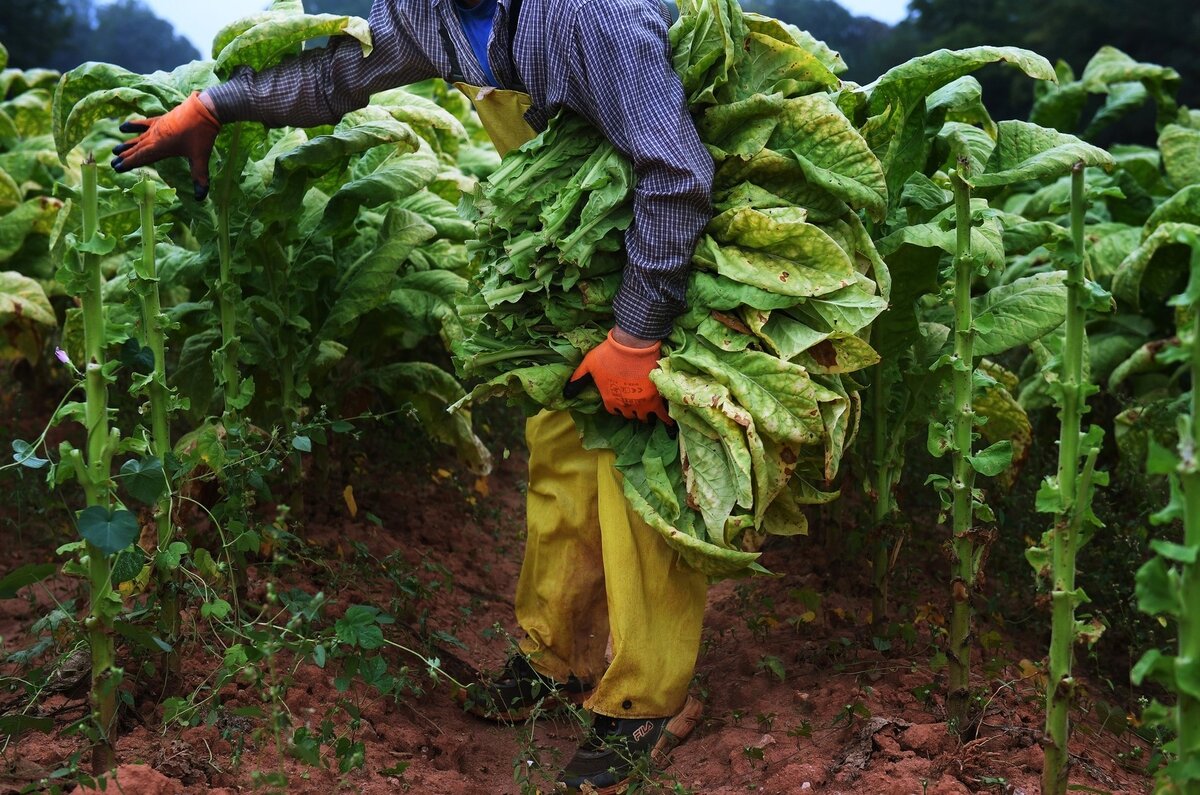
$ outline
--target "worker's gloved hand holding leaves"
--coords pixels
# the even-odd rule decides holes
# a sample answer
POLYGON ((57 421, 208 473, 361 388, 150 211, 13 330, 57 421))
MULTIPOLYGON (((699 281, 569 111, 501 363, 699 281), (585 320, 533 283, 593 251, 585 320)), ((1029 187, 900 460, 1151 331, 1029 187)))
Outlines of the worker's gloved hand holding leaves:
POLYGON ((664 401, 649 377, 649 373, 656 368, 662 342, 646 347, 635 347, 623 344, 614 339, 614 333, 610 331, 607 339, 587 354, 564 388, 564 396, 574 398, 589 385, 595 384, 607 412, 647 422, 653 415, 669 425, 673 424, 664 401))
POLYGON ((220 129, 220 122, 201 100, 198 93, 193 93, 189 98, 165 115, 121 124, 120 131, 130 133, 140 133, 137 137, 114 148, 111 165, 117 172, 125 172, 137 167, 149 165, 168 157, 179 156, 188 158, 197 201, 207 196, 209 181, 209 161, 215 141, 220 129))

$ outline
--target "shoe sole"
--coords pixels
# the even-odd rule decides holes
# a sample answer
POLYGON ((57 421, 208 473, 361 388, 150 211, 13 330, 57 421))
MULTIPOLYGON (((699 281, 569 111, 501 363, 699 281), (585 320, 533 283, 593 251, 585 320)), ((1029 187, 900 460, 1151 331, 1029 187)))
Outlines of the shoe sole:
MULTIPOLYGON (((654 767, 661 770, 669 766, 671 752, 685 741, 699 723, 703 713, 703 704, 689 694, 682 709, 668 721, 655 745, 649 754, 654 767)), ((600 788, 585 783, 579 791, 582 795, 622 795, 628 791, 631 782, 628 778, 611 786, 600 788)))

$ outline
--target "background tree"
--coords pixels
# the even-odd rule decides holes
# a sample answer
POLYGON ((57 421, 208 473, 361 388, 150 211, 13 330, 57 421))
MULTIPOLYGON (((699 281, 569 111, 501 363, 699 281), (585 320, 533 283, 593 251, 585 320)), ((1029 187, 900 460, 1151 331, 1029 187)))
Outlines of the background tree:
POLYGON ((141 0, 117 0, 111 3, 92 0, 36 0, 36 2, 0 2, 0 41, 9 49, 11 66, 17 68, 46 67, 66 71, 88 60, 110 62, 139 73, 167 70, 201 57, 194 45, 176 32, 172 24, 154 14, 141 0))

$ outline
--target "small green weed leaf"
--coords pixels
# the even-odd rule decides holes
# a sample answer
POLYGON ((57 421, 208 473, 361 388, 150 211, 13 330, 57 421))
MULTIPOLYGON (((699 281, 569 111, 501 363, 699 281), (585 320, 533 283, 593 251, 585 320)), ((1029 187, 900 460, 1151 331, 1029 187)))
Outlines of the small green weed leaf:
POLYGON ((377 622, 381 614, 378 608, 364 605, 352 605, 335 624, 335 632, 338 640, 349 645, 365 649, 375 649, 383 645, 383 631, 377 622))
POLYGON ((139 460, 135 459, 130 459, 121 466, 122 483, 128 492, 136 499, 148 505, 154 505, 167 487, 162 461, 156 457, 150 457, 139 460))
POLYGON ((131 545, 118 554, 113 564, 111 578, 112 585, 116 586, 134 579, 140 574, 146 563, 146 556, 142 549, 135 545, 131 545))
POLYGON ((78 515, 78 526, 81 536, 106 555, 112 555, 128 547, 137 537, 140 529, 135 515, 128 510, 120 509, 112 512, 101 506, 89 506, 78 515))
POLYGON ((144 374, 153 372, 154 366, 154 358, 152 349, 147 346, 143 346, 134 338, 130 337, 125 340, 120 349, 120 360, 122 364, 135 372, 144 374))
POLYGON ((777 678, 780 682, 786 681, 786 669, 781 659, 775 656, 769 655, 762 657, 759 664, 760 669, 769 672, 777 678))
POLYGON ((344 774, 361 767, 365 764, 365 743, 357 742, 346 736, 340 736, 336 742, 335 752, 339 762, 339 771, 344 774))
POLYGON ((157 557, 158 565, 162 570, 172 571, 178 568, 182 561, 183 556, 189 551, 189 547, 185 542, 179 541, 174 541, 164 550, 160 550, 157 557))
POLYGON ((27 731, 36 731, 42 733, 49 733, 53 731, 54 721, 49 718, 42 718, 26 715, 7 715, 0 718, 0 733, 14 738, 27 731))
POLYGON ((205 618, 212 618, 219 621, 224 619, 229 615, 232 610, 231 605, 224 599, 219 598, 206 602, 201 605, 201 615, 205 618))
POLYGON ((180 697, 169 697, 163 701, 163 722, 165 726, 175 722, 190 725, 197 714, 196 708, 189 703, 187 699, 180 697))
POLYGON ((27 586, 44 580, 53 575, 57 570, 57 566, 53 564, 28 564, 18 568, 4 576, 0 581, 0 599, 12 599, 20 589, 27 586))
POLYGON ((300 435, 294 437, 292 441, 292 447, 301 452, 308 453, 312 453, 312 441, 310 437, 300 435))
POLYGON ((152 653, 172 652, 172 646, 148 629, 137 625, 122 621, 114 621, 114 630, 123 637, 138 644, 144 649, 152 653))
POLYGON ((13 461, 21 465, 33 469, 41 469, 48 465, 51 461, 36 456, 36 448, 23 440, 15 439, 10 443, 13 450, 13 461))
POLYGON ((301 727, 296 730, 287 749, 287 754, 313 767, 321 767, 320 752, 321 744, 319 736, 314 736, 305 728, 301 727))
POLYGON ((1006 439, 995 443, 976 454, 967 456, 972 467, 977 473, 989 477, 993 477, 1001 473, 1011 465, 1013 452, 1012 443, 1006 439))
POLYGON ((391 777, 395 778, 402 777, 410 765, 410 762, 399 762, 391 767, 382 769, 378 771, 380 775, 387 777, 391 777))

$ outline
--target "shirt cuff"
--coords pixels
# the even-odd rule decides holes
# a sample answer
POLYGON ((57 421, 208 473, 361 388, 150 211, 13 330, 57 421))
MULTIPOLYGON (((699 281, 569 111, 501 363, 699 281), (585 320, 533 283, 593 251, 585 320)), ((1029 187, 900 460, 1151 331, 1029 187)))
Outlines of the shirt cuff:
POLYGON ((680 308, 672 302, 657 301, 639 294, 623 284, 612 304, 617 326, 624 331, 634 336, 645 339, 663 339, 671 334, 675 317, 679 314, 680 308))
POLYGON ((250 120, 253 109, 253 104, 249 98, 247 89, 246 80, 251 73, 248 68, 243 67, 234 72, 230 80, 217 86, 208 89, 204 92, 212 102, 216 110, 217 117, 222 124, 250 120))

